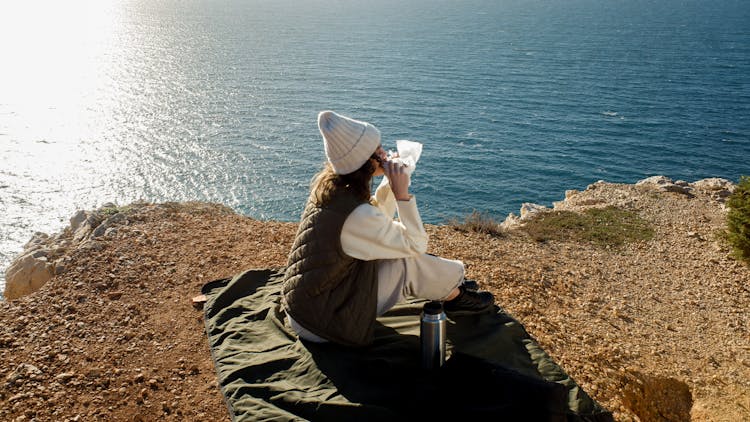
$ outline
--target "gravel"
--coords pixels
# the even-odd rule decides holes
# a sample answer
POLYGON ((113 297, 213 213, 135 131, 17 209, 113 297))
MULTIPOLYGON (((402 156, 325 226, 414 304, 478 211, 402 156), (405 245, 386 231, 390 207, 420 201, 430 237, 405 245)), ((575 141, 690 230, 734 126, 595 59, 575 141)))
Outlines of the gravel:
MULTIPOLYGON (((450 226, 426 226, 431 237, 430 252, 467 263, 467 276, 495 294, 499 305, 520 321, 540 344, 589 394, 613 412, 617 421, 666 420, 721 421, 750 420, 750 324, 747 311, 750 300, 750 268, 730 258, 728 246, 715 234, 725 225, 724 195, 692 189, 687 193, 650 186, 598 183, 588 190, 571 194, 559 208, 575 210, 591 206, 617 205, 635 212, 655 227, 654 239, 613 248, 563 241, 537 243, 517 227, 501 237, 462 231, 450 226)), ((190 301, 204 283, 250 268, 282 267, 296 231, 296 223, 262 222, 238 215, 220 205, 201 203, 140 204, 129 206, 125 217, 110 218, 106 229, 80 247, 57 251, 66 264, 39 292, 0 305, 0 420, 227 420, 229 416, 218 388, 200 313, 190 301)))

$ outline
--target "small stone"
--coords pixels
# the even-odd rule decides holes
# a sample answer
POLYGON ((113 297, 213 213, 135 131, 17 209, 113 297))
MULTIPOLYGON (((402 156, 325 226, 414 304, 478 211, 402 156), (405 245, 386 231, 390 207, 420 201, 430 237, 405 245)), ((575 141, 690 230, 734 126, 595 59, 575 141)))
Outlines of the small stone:
POLYGON ((93 240, 87 240, 80 244, 78 248, 82 250, 95 251, 101 251, 104 247, 101 242, 93 240))
POLYGON ((49 251, 45 249, 40 249, 33 251, 30 255, 35 258, 37 258, 46 262, 48 258, 50 251, 49 251))
POLYGON ((57 275, 64 273, 66 268, 65 265, 59 261, 58 262, 54 264, 54 274, 57 275))
POLYGON ((19 257, 11 263, 6 270, 6 280, 4 295, 6 300, 19 298, 38 290, 52 278, 53 274, 53 266, 47 260, 46 256, 34 256, 34 254, 27 254, 19 257))
POLYGON ((91 369, 90 367, 86 373, 86 377, 89 378, 98 378, 102 376, 103 372, 104 371, 100 368, 92 367, 91 369))
POLYGON ((26 397, 27 396, 23 393, 19 393, 9 398, 8 401, 11 402, 17 401, 22 399, 26 397))
POLYGON ((62 373, 57 375, 55 378, 56 380, 64 383, 68 381, 74 377, 76 375, 72 372, 65 372, 67 373, 62 373))
POLYGON ((87 218, 87 213, 83 210, 79 210, 71 217, 69 222, 70 224, 70 228, 71 232, 76 232, 81 225, 87 218))
POLYGON ((115 292, 111 292, 108 294, 108 298, 111 300, 118 300, 122 297, 123 293, 124 292, 118 291, 113 291, 115 292))
POLYGON ((548 210, 547 207, 539 204, 529 203, 523 203, 521 207, 520 212, 521 220, 527 220, 531 218, 538 213, 548 210))

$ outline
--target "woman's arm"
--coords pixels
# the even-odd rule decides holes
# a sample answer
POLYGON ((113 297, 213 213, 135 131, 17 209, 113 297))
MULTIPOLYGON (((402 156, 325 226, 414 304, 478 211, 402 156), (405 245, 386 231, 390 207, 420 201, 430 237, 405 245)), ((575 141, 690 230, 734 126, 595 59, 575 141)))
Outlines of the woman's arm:
POLYGON ((388 217, 393 218, 395 215, 397 208, 396 200, 390 187, 387 177, 383 177, 381 182, 376 189, 374 197, 376 206, 388 217))
POLYGON ((391 192, 390 194, 380 193, 386 197, 386 208, 382 209, 368 204, 359 205, 348 217, 342 229, 341 240, 344 252, 357 259, 367 260, 401 258, 418 255, 426 252, 427 244, 427 235, 417 208, 416 199, 408 192, 410 177, 402 164, 386 161, 382 164, 391 192), (393 209, 389 210, 391 197, 393 198, 400 221, 393 221, 393 209))
POLYGON ((407 201, 395 201, 400 221, 396 221, 390 216, 384 214, 382 210, 369 204, 363 204, 357 207, 347 218, 344 224, 341 235, 342 248, 346 254, 355 258, 365 260, 401 258, 419 255, 426 252, 427 248, 428 237, 424 229, 422 221, 417 208, 416 198, 412 197, 407 201))

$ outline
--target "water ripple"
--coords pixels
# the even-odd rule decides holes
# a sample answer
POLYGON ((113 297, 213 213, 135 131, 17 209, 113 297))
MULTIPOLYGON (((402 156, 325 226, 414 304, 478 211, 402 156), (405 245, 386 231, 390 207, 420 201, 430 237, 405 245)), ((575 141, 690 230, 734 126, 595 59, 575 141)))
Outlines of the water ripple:
POLYGON ((355 0, 339 4, 334 14, 321 1, 227 1, 220 4, 146 1, 93 3, 71 0, 45 14, 31 8, 0 16, 0 39, 16 41, 7 50, 0 82, 0 202, 4 211, 0 219, 0 268, 4 267, 34 231, 58 231, 77 208, 92 208, 106 202, 201 200, 221 202, 255 218, 297 220, 310 178, 325 159, 314 119, 319 110, 331 108, 378 124, 387 148, 397 139, 416 139, 426 146, 413 186, 425 221, 435 223, 477 209, 501 218, 527 200, 549 204, 570 188, 582 188, 599 179, 631 183, 655 172, 686 180, 715 176, 735 179, 750 172, 750 40, 748 8, 735 1, 713 3, 635 0, 612 8, 595 7, 593 2, 533 1, 404 2, 355 0), (50 35, 31 33, 30 28, 49 28, 50 35))

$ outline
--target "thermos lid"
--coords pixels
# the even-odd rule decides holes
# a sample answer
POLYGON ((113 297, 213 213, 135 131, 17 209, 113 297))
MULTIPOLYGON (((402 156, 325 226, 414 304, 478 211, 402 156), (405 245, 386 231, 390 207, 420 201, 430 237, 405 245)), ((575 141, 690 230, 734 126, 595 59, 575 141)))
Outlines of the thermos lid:
POLYGON ((437 315, 443 312, 443 310, 442 303, 438 301, 431 301, 427 303, 426 303, 423 308, 423 312, 428 315, 437 315))

